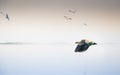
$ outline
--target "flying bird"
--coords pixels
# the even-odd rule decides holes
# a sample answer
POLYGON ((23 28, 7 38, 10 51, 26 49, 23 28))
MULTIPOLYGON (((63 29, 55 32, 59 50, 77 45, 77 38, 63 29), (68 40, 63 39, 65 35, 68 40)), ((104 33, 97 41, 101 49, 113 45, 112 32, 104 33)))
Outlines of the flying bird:
POLYGON ((86 51, 89 47, 93 45, 97 45, 97 43, 83 39, 84 40, 79 41, 81 42, 76 42, 76 44, 78 44, 75 50, 75 52, 82 52, 86 51))
POLYGON ((83 23, 83 25, 87 26, 87 23, 83 23))
POLYGON ((72 20, 72 18, 70 17, 65 16, 63 17, 67 20, 72 20))
POLYGON ((6 12, 6 14, 1 11, 0 14, 4 17, 9 21, 10 20, 8 14, 6 12))

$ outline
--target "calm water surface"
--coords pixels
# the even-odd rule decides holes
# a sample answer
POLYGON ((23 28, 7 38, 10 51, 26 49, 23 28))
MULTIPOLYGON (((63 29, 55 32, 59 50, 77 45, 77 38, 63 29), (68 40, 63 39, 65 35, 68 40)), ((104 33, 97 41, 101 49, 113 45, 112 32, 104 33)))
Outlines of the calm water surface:
POLYGON ((86 52, 79 53, 75 53, 74 50, 76 46, 77 45, 71 44, 41 44, 17 45, 0 45, 0 75, 120 75, 120 44, 115 43, 117 44, 109 43, 111 44, 100 44, 95 46, 91 46, 86 52))

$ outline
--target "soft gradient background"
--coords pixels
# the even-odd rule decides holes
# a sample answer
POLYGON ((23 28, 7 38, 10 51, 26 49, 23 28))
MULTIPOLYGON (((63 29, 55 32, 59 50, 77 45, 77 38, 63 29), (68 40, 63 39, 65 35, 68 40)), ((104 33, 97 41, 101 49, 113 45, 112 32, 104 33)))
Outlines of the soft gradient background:
POLYGON ((120 13, 120 0, 0 0, 0 11, 7 12, 10 18, 10 21, 6 21, 8 20, 0 14, 0 43, 12 42, 29 43, 34 43, 32 44, 17 44, 19 45, 1 44, 0 47, 0 75, 120 75, 120 57, 119 53, 120 47, 120 13), (73 43, 82 39, 87 39, 92 40, 98 43, 98 44, 99 45, 90 47, 89 50, 83 53, 74 53, 74 48, 75 50, 76 45, 73 43), (77 10, 78 11, 74 14, 68 12, 69 9, 73 10, 77 10), (72 20, 67 20, 63 17, 65 16, 72 17, 72 20), (84 25, 84 23, 87 23, 87 26, 84 25))

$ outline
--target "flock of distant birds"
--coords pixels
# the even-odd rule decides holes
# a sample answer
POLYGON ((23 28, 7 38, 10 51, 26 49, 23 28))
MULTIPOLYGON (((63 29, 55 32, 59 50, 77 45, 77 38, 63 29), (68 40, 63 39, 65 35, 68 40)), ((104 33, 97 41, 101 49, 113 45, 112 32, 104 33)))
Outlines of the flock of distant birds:
MULTIPOLYGON (((1 10, 0 14, 3 16, 9 21, 10 19, 7 13, 3 13, 1 10)), ((78 11, 77 10, 73 10, 69 9, 68 12, 74 14, 78 11)), ((72 20, 72 17, 65 16, 63 17, 67 20, 72 20)), ((83 25, 87 26, 87 23, 83 23, 83 25)))
MULTIPOLYGON (((1 15, 5 17, 9 22, 10 20, 10 19, 7 13, 5 13, 1 11, 0 14, 1 15)), ((72 14, 76 14, 77 10, 73 10, 69 9, 68 12, 72 14)), ((69 17, 65 15, 64 18, 67 20, 72 20, 74 18, 70 17, 69 17)), ((84 22, 83 25, 87 26, 87 23, 84 22)))
MULTIPOLYGON (((73 10, 69 9, 68 12, 74 14, 78 11, 77 10, 73 10)), ((65 16, 63 17, 67 20, 72 20, 72 18, 67 16, 65 16)))
POLYGON ((3 16, 9 21, 10 19, 7 13, 3 13, 1 10, 0 14, 3 16))
MULTIPOLYGON (((77 12, 77 10, 73 10, 69 9, 68 12, 72 14, 76 14, 77 12)), ((73 18, 71 17, 69 17, 65 15, 64 18, 67 20, 73 20, 73 18)), ((87 23, 84 22, 83 25, 86 26, 87 26, 87 23)))

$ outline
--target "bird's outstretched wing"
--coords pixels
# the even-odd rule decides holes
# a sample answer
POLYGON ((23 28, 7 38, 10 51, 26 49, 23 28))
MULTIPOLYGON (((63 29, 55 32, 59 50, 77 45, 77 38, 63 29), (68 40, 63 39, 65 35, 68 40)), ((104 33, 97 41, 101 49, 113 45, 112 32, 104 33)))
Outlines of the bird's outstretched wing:
POLYGON ((86 51, 89 47, 89 45, 85 43, 84 44, 78 45, 77 46, 75 50, 75 52, 81 52, 86 51))
POLYGON ((68 10, 70 13, 75 14, 77 11, 78 10, 68 10))
POLYGON ((6 19, 10 20, 8 14, 6 14, 6 19))

